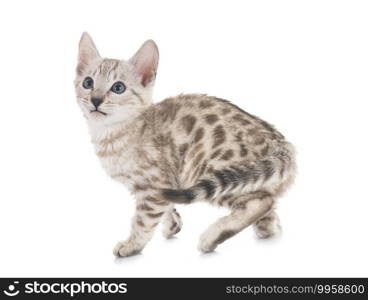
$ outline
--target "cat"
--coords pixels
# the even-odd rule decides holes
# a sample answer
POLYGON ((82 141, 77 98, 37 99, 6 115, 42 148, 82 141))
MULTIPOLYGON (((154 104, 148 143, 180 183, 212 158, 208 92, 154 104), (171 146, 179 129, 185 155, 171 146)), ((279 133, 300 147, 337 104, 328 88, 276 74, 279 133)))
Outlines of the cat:
POLYGON ((139 253, 152 237, 156 226, 162 221, 164 237, 170 238, 181 230, 182 220, 174 204, 186 204, 201 201, 230 209, 230 213, 213 224, 201 235, 198 249, 205 253, 212 251, 220 244, 252 224, 259 238, 268 238, 280 230, 279 219, 275 211, 275 200, 292 184, 296 168, 294 147, 273 126, 226 100, 201 94, 183 94, 153 104, 152 93, 160 54, 154 41, 148 39, 129 61, 102 58, 89 34, 84 32, 80 40, 75 85, 77 101, 87 121, 94 147, 104 169, 110 177, 122 183, 136 196, 136 212, 133 218, 130 236, 124 241, 118 243, 113 250, 114 255, 123 257, 139 253))

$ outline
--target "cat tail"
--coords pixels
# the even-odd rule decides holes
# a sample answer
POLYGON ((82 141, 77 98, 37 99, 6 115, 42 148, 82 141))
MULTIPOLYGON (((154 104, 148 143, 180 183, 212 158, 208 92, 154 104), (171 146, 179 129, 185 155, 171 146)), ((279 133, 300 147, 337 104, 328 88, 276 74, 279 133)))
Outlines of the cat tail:
POLYGON ((266 189, 278 186, 285 182, 291 182, 296 172, 295 155, 294 147, 290 143, 284 142, 279 146, 269 155, 259 160, 247 162, 234 166, 230 166, 224 169, 214 171, 210 177, 201 179, 192 187, 185 189, 163 189, 161 192, 163 198, 168 201, 175 203, 184 203, 188 204, 193 202, 202 201, 210 201, 216 198, 230 193, 236 195, 252 192, 262 189, 266 189))

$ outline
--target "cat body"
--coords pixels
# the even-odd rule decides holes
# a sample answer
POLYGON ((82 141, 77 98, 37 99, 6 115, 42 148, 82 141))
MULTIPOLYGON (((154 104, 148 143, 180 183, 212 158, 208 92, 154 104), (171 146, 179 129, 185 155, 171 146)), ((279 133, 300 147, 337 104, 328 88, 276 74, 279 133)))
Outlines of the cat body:
POLYGON ((181 230, 182 222, 180 216, 174 207, 175 203, 188 203, 203 201, 230 209, 231 213, 210 226, 201 236, 199 250, 210 253, 219 244, 253 223, 258 236, 263 237, 273 236, 279 228, 278 218, 275 212, 275 201, 293 180, 295 172, 294 148, 274 127, 225 100, 200 94, 184 94, 153 104, 151 95, 158 63, 158 50, 153 41, 146 42, 130 61, 123 61, 101 58, 88 34, 84 34, 81 39, 77 75, 75 82, 77 98, 87 120, 96 153, 108 175, 127 186, 136 198, 136 213, 132 222, 131 236, 125 241, 118 243, 114 250, 116 256, 127 256, 140 252, 151 238, 158 223, 162 220, 164 235, 169 238, 181 230))

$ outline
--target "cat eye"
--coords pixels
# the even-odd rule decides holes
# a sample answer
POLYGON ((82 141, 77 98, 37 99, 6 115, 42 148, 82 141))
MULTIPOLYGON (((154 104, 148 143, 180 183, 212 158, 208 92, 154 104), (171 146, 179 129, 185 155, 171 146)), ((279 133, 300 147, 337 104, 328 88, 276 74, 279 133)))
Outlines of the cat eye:
POLYGON ((113 92, 117 94, 122 94, 126 89, 125 85, 122 82, 118 81, 120 82, 116 82, 112 85, 111 90, 113 92))
POLYGON ((83 84, 82 84, 85 89, 92 89, 94 84, 94 82, 92 78, 90 77, 86 77, 83 82, 83 84))

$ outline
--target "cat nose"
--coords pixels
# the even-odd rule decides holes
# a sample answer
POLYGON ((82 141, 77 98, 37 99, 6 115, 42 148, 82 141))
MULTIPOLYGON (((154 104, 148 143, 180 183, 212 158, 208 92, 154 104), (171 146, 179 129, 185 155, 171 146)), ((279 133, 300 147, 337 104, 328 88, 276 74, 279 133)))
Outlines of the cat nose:
POLYGON ((91 101, 95 107, 97 109, 99 105, 103 102, 102 98, 97 98, 93 97, 92 99, 91 97, 91 101))

